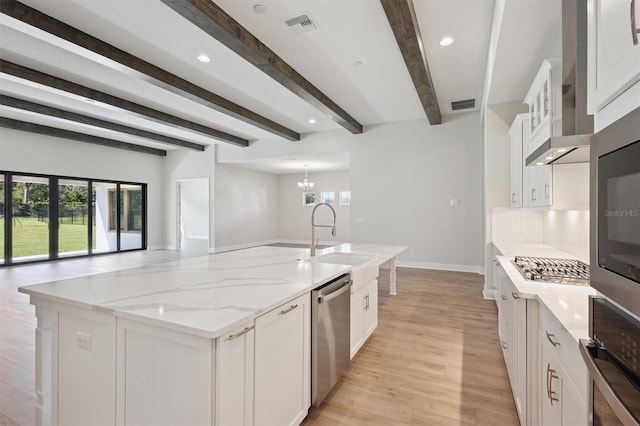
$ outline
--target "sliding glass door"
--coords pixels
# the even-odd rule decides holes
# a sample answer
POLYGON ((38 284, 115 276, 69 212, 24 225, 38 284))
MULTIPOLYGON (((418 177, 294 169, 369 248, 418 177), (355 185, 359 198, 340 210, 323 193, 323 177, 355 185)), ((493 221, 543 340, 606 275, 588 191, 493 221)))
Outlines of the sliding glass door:
POLYGON ((85 255, 89 253, 89 181, 64 179, 60 179, 58 186, 58 253, 60 257, 70 256, 85 255))
POLYGON ((10 225, 12 229, 12 260, 16 262, 49 259, 49 178, 29 176, 12 175, 12 220, 10 225))
POLYGON ((0 240, 0 266, 28 262, 130 250, 146 249, 146 184, 141 184, 66 177, 35 175, 0 171, 0 229, 2 233, 0 240))

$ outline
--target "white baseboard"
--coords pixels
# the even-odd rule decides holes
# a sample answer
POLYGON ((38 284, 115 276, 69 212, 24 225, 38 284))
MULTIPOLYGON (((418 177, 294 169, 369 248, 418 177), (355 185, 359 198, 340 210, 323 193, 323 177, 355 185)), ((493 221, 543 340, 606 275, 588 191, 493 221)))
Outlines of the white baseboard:
POLYGON ((396 264, 397 267, 401 267, 421 269, 428 269, 449 271, 458 272, 467 272, 476 273, 480 274, 482 269, 480 266, 470 265, 447 264, 433 263, 424 262, 404 261, 397 261, 396 264))
POLYGON ((147 250, 175 250, 176 248, 175 246, 165 245, 155 245, 153 246, 147 246, 147 250))

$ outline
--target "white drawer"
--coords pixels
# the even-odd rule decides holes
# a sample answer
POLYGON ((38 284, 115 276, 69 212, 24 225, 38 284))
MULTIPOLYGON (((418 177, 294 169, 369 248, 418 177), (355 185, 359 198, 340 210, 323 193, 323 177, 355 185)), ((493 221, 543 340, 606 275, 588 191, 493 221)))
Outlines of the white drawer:
POLYGON ((579 352, 578 344, 573 338, 568 331, 541 302, 539 316, 539 329, 541 333, 540 338, 546 339, 548 343, 552 346, 555 354, 558 360, 562 365, 568 376, 577 389, 579 394, 583 401, 587 401, 587 386, 588 376, 586 367, 579 352))

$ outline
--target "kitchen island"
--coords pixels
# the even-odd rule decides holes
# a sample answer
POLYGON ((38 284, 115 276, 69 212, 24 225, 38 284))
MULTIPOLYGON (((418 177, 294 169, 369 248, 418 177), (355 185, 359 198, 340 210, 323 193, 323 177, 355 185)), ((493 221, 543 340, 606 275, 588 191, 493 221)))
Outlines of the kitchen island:
MULTIPOLYGON (((38 319, 36 334, 36 419, 39 424, 298 424, 304 419, 310 404, 310 290, 354 269, 349 265, 322 263, 320 258, 310 261, 307 249, 257 247, 250 249, 186 259, 139 268, 22 287, 20 291, 29 294, 38 319)), ((353 245, 334 246, 321 252, 367 253, 378 267, 385 263, 392 265, 404 246, 353 245)))

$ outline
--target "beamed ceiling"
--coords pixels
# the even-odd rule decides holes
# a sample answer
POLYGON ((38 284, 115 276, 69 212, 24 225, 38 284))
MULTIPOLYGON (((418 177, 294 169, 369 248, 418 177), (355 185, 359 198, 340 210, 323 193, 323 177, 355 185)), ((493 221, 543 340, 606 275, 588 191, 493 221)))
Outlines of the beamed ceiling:
MULTIPOLYGON (((0 65, 0 126, 161 155, 176 149, 204 150, 212 144, 226 143, 247 149, 253 140, 270 138, 293 145, 308 133, 331 130, 365 134, 367 126, 395 121, 425 119, 425 125, 437 125, 452 111, 450 102, 476 98, 476 111, 481 106, 494 0, 171 0, 149 1, 109 0, 1 0, 0 5, 1 60, 0 65), (297 32, 285 23, 287 19, 305 14, 313 21, 313 31, 297 32), (454 44, 444 47, 437 44, 443 36, 453 36, 454 44), (205 53, 211 60, 205 64, 196 58, 205 53)), ((521 0, 527 4, 547 2, 551 0, 521 0)))

